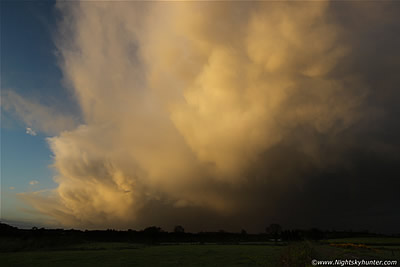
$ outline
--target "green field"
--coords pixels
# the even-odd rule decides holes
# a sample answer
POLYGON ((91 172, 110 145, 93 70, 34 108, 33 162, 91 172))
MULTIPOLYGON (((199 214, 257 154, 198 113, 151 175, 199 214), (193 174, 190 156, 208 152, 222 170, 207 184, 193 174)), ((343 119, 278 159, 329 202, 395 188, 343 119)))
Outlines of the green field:
POLYGON ((89 245, 94 249, 83 248, 83 250, 53 251, 17 252, 0 254, 1 266, 279 266, 278 262, 282 247, 278 246, 258 246, 236 245, 179 245, 157 246, 133 246, 127 249, 125 243, 120 244, 104 245, 93 244, 89 245))
POLYGON ((362 241, 366 244, 365 240, 350 239, 342 240, 330 240, 318 243, 305 241, 276 245, 272 243, 268 245, 239 245, 197 244, 187 245, 183 244, 177 245, 156 245, 150 246, 128 243, 86 243, 55 250, 44 249, 32 251, 14 252, 6 252, 0 253, 0 266, 221 266, 288 266, 292 267, 301 266, 311 266, 311 259, 367 259, 400 260, 400 239, 387 240, 368 238, 369 244, 376 244, 368 246, 356 246, 362 241), (339 244, 352 244, 342 246, 339 244))
POLYGON ((335 239, 327 240, 324 242, 331 243, 353 243, 369 245, 396 245, 400 246, 400 238, 390 237, 372 237, 374 238, 368 237, 361 237, 359 238, 347 238, 335 239))

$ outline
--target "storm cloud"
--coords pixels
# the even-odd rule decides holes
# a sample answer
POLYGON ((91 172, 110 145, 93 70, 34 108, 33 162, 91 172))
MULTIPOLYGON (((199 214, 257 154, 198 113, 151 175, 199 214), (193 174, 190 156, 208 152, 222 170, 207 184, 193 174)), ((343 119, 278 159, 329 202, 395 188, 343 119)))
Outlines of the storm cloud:
POLYGON ((398 123, 400 22, 398 16, 400 3, 350 2, 95 2, 59 2, 56 7, 62 15, 55 41, 60 53, 60 64, 66 83, 74 93, 81 109, 83 124, 48 139, 54 158, 57 188, 44 195, 40 193, 26 193, 20 195, 40 212, 51 217, 61 225, 84 228, 138 228, 150 225, 159 225, 167 228, 180 223, 190 230, 219 229, 261 231, 271 222, 279 222, 285 227, 311 227, 397 231, 400 224, 399 203, 399 128, 398 123))

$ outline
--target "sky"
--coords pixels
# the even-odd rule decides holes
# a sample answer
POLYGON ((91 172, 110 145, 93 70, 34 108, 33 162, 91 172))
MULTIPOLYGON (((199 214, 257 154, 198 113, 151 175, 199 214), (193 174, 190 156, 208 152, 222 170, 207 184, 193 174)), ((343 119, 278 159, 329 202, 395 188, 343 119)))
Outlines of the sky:
POLYGON ((332 230, 366 230, 385 233, 399 233, 400 217, 400 175, 399 108, 400 35, 400 2, 317 1, 243 2, 201 2, 59 1, 22 2, 1 1, 1 219, 16 225, 33 225, 86 229, 140 229, 155 224, 169 231, 179 224, 189 231, 216 230, 262 232, 270 223, 279 223, 286 229, 315 227, 332 230))

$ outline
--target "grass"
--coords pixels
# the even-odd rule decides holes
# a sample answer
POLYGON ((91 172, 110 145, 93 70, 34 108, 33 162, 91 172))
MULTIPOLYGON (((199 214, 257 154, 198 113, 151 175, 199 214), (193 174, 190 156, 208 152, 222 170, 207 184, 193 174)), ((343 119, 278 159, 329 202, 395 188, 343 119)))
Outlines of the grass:
POLYGON ((108 244, 104 245, 100 244, 90 244, 89 247, 81 247, 82 250, 50 251, 19 252, 5 253, 0 253, 0 261, 3 266, 279 266, 280 255, 282 248, 281 246, 260 246, 238 245, 179 245, 157 246, 146 246, 134 245, 130 248, 126 248, 126 244, 122 243, 120 244, 108 244), (90 247, 96 249, 90 251, 90 247))
POLYGON ((385 260, 390 259, 399 260, 399 266, 400 264, 400 238, 388 237, 366 237, 364 238, 350 238, 326 240, 318 248, 318 257, 326 259, 336 259, 341 258, 348 259, 352 258, 365 259, 378 259, 385 260))
POLYGON ((352 243, 356 244, 373 245, 399 245, 400 247, 400 238, 390 237, 363 237, 359 238, 350 238, 336 239, 332 239, 324 241, 324 243, 336 243, 334 244, 341 243, 352 243))
POLYGON ((400 248, 396 240, 391 240, 376 238, 367 239, 339 239, 320 242, 292 242, 282 245, 261 244, 255 245, 243 244, 229 245, 207 244, 201 245, 197 244, 163 245, 146 246, 141 244, 125 243, 103 243, 99 242, 72 244, 55 250, 47 249, 37 249, 33 251, 7 252, 0 253, 0 266, 133 266, 266 266, 280 266, 284 267, 311 266, 311 259, 325 260, 334 259, 367 259, 399 260, 400 264, 400 248))

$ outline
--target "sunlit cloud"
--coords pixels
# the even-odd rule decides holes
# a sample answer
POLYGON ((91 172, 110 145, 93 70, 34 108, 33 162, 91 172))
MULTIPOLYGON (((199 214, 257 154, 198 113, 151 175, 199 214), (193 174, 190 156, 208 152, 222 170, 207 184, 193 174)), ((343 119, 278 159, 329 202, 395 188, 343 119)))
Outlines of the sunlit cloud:
MULTIPOLYGON (((274 187, 301 188, 304 182, 300 176, 312 166, 317 169, 342 160, 334 153, 327 153, 328 148, 336 152, 342 150, 338 136, 356 124, 368 111, 365 101, 369 88, 356 72, 339 73, 337 67, 350 65, 353 46, 346 38, 345 30, 329 16, 329 2, 315 2, 150 2, 89 2, 73 3, 59 2, 57 6, 63 15, 56 43, 62 57, 61 66, 66 82, 74 91, 81 109, 84 123, 78 126, 64 128, 63 125, 75 125, 67 118, 62 117, 65 122, 54 128, 65 129, 47 140, 54 155, 55 180, 59 186, 49 195, 24 193, 23 197, 41 212, 55 218, 61 224, 84 227, 122 227, 169 219, 156 217, 166 211, 183 220, 188 219, 186 207, 226 219, 248 211, 274 213, 276 208, 273 199, 278 199, 274 187), (270 203, 256 203, 263 194, 271 198, 270 203), (290 152, 289 156, 282 156, 285 148, 290 152)), ((17 111, 23 118, 27 117, 27 112, 17 111)))

